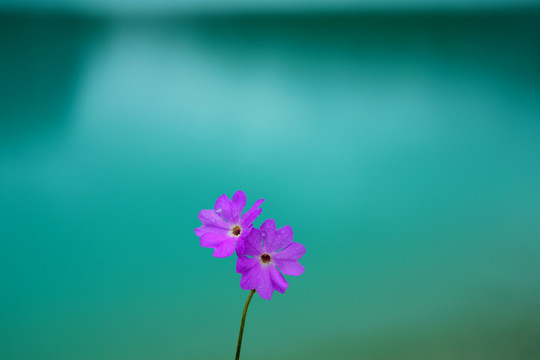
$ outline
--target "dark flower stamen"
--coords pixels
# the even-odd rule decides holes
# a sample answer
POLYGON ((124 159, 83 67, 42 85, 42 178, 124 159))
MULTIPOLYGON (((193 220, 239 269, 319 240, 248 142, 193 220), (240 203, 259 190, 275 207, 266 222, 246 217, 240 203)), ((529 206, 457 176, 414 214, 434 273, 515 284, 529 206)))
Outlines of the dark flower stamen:
POLYGON ((271 260, 271 256, 267 254, 263 254, 262 256, 261 254, 261 261, 266 264, 267 262, 268 264, 271 260))
POLYGON ((239 236, 242 230, 241 229, 239 226, 235 226, 232 230, 232 234, 236 236, 239 236))

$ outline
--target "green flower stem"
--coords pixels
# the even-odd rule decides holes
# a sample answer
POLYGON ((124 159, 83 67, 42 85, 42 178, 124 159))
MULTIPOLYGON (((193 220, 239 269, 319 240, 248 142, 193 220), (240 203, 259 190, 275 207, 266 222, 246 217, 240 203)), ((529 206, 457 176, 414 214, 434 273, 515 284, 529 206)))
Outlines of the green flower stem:
POLYGON ((254 288, 250 293, 247 300, 244 308, 242 317, 241 322, 238 340, 236 355, 235 360, 239 360, 240 356, 241 347, 244 328, 245 321, 248 308, 248 307, 253 296, 256 290, 254 288))

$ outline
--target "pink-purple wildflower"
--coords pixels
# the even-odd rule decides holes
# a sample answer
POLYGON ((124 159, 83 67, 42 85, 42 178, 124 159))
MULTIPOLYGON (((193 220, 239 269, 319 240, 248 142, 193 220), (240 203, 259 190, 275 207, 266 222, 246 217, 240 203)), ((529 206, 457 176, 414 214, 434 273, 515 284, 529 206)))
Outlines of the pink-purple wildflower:
POLYGON ((246 194, 242 191, 237 191, 231 200, 224 194, 217 199, 214 209, 201 210, 198 216, 203 225, 195 229, 195 234, 200 237, 201 246, 214 249, 213 257, 227 257, 233 254, 236 248, 238 253, 242 253, 244 246, 244 239, 249 235, 252 230, 254 221, 262 211, 259 207, 264 201, 264 199, 257 200, 253 206, 242 216, 242 212, 246 204, 246 194))
POLYGON ((254 228, 250 233, 245 240, 245 245, 243 251, 238 253, 236 271, 242 274, 240 285, 242 289, 247 290, 255 289, 260 296, 265 299, 270 300, 274 290, 283 293, 287 290, 288 284, 279 270, 286 275, 300 276, 304 271, 304 267, 297 261, 304 255, 306 248, 301 244, 293 241, 293 232, 290 226, 286 226, 278 230, 275 222, 272 218, 264 222, 259 230, 254 228))

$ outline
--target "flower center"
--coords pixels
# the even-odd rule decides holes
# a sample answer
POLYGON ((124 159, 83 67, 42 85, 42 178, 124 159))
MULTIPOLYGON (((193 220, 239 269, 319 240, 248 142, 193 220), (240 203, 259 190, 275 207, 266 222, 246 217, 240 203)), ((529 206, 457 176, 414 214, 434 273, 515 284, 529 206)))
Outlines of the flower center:
POLYGON ((239 226, 234 226, 236 227, 233 227, 231 231, 234 236, 238 236, 240 235, 242 230, 241 229, 239 226))
POLYGON ((262 254, 260 258, 263 263, 265 263, 265 264, 270 262, 271 260, 271 256, 267 254, 262 254))

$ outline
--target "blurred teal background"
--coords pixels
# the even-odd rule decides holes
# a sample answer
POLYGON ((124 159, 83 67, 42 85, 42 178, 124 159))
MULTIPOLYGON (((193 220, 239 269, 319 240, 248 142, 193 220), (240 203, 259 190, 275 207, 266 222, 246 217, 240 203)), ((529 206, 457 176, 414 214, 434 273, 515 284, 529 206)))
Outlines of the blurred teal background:
POLYGON ((331 3, 256 6, 210 1, 199 3, 136 2, 142 7, 122 2, 27 2, 0 3, 0 358, 8 360, 165 359, 231 359, 234 355, 241 312, 248 292, 240 289, 234 258, 213 259, 211 249, 201 248, 194 233, 199 209, 211 208, 218 195, 242 189, 248 194, 248 207, 259 198, 266 198, 258 224, 268 217, 293 227, 296 240, 307 246, 302 277, 287 277, 291 287, 268 302, 256 296, 248 313, 242 359, 290 359, 531 360, 540 358, 540 11, 539 2, 481 1, 455 4, 420 1, 353 4, 331 3))

